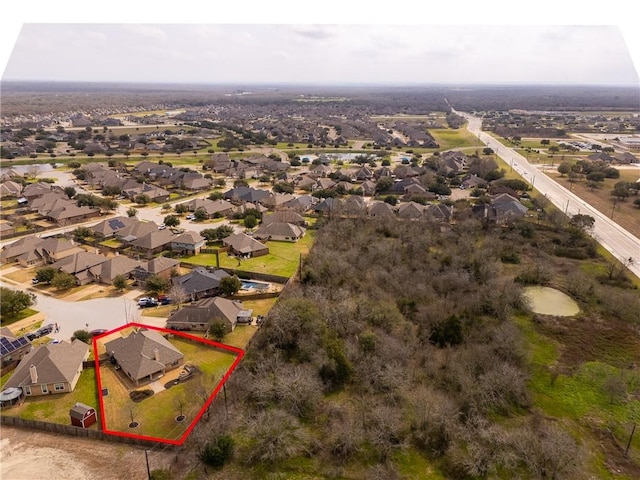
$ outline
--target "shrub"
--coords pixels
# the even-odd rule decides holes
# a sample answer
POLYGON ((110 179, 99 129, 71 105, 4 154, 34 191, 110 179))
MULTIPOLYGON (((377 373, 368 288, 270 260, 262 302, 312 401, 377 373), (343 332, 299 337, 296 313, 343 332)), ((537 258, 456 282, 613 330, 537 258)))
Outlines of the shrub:
POLYGON ((201 461, 206 464, 215 467, 222 467, 231 456, 233 452, 234 444, 233 438, 228 435, 222 435, 209 442, 207 442, 200 456, 201 461))
POLYGON ((136 402, 140 402, 143 400, 152 396, 154 392, 150 389, 147 389, 139 391, 134 391, 130 392, 130 397, 132 401, 136 402))

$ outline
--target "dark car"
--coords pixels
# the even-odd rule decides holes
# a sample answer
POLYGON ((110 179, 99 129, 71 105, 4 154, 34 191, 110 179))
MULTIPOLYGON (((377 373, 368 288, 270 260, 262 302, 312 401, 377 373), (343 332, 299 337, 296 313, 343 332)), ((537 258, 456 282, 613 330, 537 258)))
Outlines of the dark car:
POLYGON ((90 336, 93 337, 101 335, 107 332, 109 330, 103 329, 94 329, 89 332, 90 336))
POLYGON ((54 326, 53 324, 49 324, 42 327, 37 331, 39 334, 39 336, 43 336, 53 332, 54 328, 54 326))
POLYGON ((27 339, 28 339, 31 341, 40 337, 41 336, 38 331, 34 331, 36 332, 30 332, 25 335, 27 339))

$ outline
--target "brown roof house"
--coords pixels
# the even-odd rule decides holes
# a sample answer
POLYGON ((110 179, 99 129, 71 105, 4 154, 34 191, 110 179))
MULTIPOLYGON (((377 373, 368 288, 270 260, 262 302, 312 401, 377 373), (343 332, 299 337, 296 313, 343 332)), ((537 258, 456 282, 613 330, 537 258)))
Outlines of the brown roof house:
POLYGON ((150 258, 166 249, 168 249, 172 241, 177 237, 170 230, 167 229, 163 230, 156 230, 140 238, 133 240, 130 244, 135 252, 140 252, 148 258, 150 258))
POLYGON ((162 377, 165 373, 182 365, 184 361, 184 355, 173 345, 159 333, 153 330, 140 329, 131 333, 126 337, 117 338, 105 344, 106 351, 133 383, 137 386, 145 383, 152 382, 162 377))
POLYGON ((156 275, 166 279, 171 278, 174 273, 179 274, 180 272, 180 261, 178 260, 167 257, 159 256, 148 260, 146 264, 141 265, 135 268, 131 275, 138 281, 146 281, 147 278, 152 275, 156 275))
POLYGON ((269 253, 269 248, 253 238, 243 233, 235 233, 223 239, 223 244, 228 247, 230 252, 233 254, 249 258, 265 255, 269 253))
POLYGON ((0 253, 0 259, 2 262, 9 263, 16 261, 25 267, 43 265, 47 263, 55 262, 64 258, 85 251, 72 241, 62 238, 49 237, 45 239, 39 238, 32 236, 22 238, 11 244, 4 247, 0 253))
POLYGON ((84 251, 64 258, 52 264, 52 267, 74 276, 78 285, 85 285, 95 280, 95 277, 90 270, 107 261, 108 257, 101 255, 84 251))
POLYGON ((25 396, 36 396, 61 393, 67 393, 73 391, 83 369, 83 362, 89 357, 89 346, 78 339, 71 342, 63 341, 57 344, 41 345, 25 356, 16 368, 14 373, 4 386, 5 388, 14 387, 21 388, 25 396))
POLYGON ((305 228, 291 223, 279 222, 271 222, 273 223, 263 224, 254 232, 254 238, 259 239, 296 242, 305 235, 305 228))
POLYGON ((199 232, 191 231, 187 231, 173 238, 170 245, 173 252, 177 252, 183 255, 197 255, 206 244, 206 240, 199 232))
POLYGON ((250 323, 252 310, 246 310, 241 302, 220 297, 205 298, 186 306, 174 313, 167 321, 167 328, 178 330, 207 330, 210 321, 216 319, 222 320, 227 328, 227 331, 233 331, 238 323, 250 323))
POLYGON ((126 278, 131 278, 133 275, 133 271, 138 267, 145 265, 145 262, 135 260, 123 255, 117 255, 117 256, 109 258, 105 261, 89 269, 91 275, 96 282, 106 284, 112 284, 115 278, 120 275, 124 276, 126 278))

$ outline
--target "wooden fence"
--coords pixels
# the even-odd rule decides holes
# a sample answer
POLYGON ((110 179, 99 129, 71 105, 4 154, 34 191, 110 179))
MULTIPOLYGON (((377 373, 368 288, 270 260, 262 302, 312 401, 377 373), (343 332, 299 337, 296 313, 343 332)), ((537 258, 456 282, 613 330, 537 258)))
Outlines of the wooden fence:
POLYGON ((68 435, 118 443, 123 443, 148 448, 152 448, 160 445, 179 450, 180 446, 138 438, 125 437, 107 434, 100 430, 90 429, 86 429, 70 425, 65 425, 41 421, 29 420, 10 416, 2 415, 0 418, 0 424, 28 430, 37 430, 68 435))

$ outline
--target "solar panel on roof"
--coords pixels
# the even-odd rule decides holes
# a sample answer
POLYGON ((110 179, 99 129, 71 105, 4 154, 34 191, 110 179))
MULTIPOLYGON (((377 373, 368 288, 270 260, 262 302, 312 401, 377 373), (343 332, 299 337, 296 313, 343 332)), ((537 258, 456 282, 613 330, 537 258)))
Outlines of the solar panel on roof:
POLYGON ((26 337, 20 337, 14 340, 10 340, 6 337, 1 337, 0 342, 0 354, 3 356, 8 354, 30 343, 26 337))
POLYGON ((125 225, 122 221, 121 219, 112 219, 108 221, 109 225, 112 229, 120 229, 125 227, 125 225))

